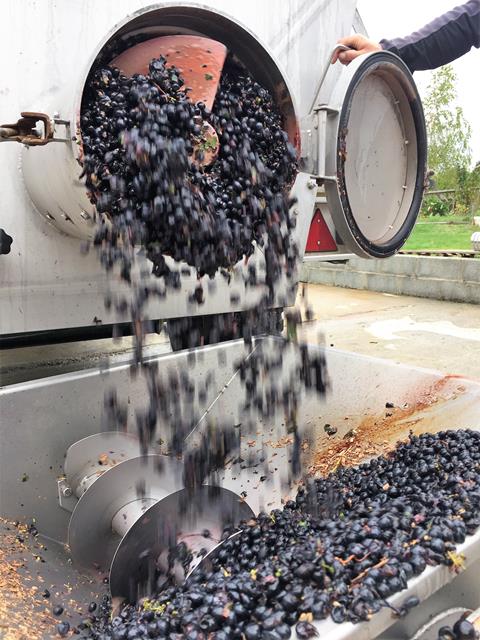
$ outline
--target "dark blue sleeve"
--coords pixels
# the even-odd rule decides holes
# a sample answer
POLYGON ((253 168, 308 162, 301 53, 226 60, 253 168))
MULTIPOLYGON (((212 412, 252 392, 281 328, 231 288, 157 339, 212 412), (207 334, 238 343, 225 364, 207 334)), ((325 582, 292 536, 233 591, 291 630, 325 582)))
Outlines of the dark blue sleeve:
POLYGON ((385 39, 380 42, 383 49, 391 51, 399 56, 407 65, 411 71, 435 69, 460 57, 469 51, 472 46, 480 47, 480 0, 470 0, 464 4, 455 8, 434 20, 421 29, 404 38, 397 38, 390 40, 385 39))

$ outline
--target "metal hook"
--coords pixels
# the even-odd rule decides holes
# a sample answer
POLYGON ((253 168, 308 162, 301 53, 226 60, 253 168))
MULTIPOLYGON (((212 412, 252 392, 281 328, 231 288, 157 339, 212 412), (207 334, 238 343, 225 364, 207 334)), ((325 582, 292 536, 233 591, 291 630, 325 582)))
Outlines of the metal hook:
POLYGON ((345 45, 341 44, 337 44, 333 49, 328 59, 328 63, 326 66, 322 76, 317 86, 316 90, 314 94, 313 101, 311 106, 310 111, 312 111, 314 107, 320 90, 324 82, 330 67, 332 59, 334 55, 337 51, 347 51, 351 49, 351 48, 345 45))

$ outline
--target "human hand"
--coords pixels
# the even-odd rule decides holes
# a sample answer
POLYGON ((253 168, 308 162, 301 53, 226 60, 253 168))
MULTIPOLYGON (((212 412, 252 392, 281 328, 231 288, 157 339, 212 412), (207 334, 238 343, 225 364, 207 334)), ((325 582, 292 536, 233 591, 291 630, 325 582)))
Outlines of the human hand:
POLYGON ((349 47, 351 49, 347 51, 337 50, 335 51, 331 61, 333 65, 338 60, 343 64, 347 65, 354 59, 360 55, 376 51, 383 50, 380 44, 370 40, 361 34, 356 34, 354 35, 345 37, 339 40, 338 43, 349 47))

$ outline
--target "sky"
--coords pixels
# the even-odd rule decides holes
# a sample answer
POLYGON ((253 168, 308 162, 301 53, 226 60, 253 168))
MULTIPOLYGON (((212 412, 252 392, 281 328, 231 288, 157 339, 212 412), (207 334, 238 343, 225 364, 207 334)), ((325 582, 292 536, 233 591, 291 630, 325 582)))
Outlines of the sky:
MULTIPOLYGON (((383 38, 401 37, 419 29, 435 17, 462 3, 462 0, 358 0, 357 6, 370 38, 376 40, 383 38)), ((480 160, 480 110, 479 106, 480 94, 480 50, 473 48, 469 53, 452 63, 457 76, 458 105, 463 108, 465 118, 470 124, 472 128, 472 137, 471 144, 473 162, 480 160)), ((421 95, 425 95, 431 74, 426 72, 415 72, 414 77, 421 95)))

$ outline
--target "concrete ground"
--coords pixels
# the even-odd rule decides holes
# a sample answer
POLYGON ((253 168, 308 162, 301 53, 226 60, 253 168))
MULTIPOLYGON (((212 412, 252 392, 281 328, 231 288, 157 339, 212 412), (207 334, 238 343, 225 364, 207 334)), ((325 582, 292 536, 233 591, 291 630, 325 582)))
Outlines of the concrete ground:
MULTIPOLYGON (((302 325, 300 335, 310 341, 317 341, 319 333, 324 335, 326 344, 337 348, 417 366, 439 370, 444 373, 457 374, 480 379, 480 305, 449 302, 374 292, 310 284, 305 286, 305 295, 314 312, 314 319, 302 325)), ((298 302, 302 303, 302 290, 300 289, 298 302)))

